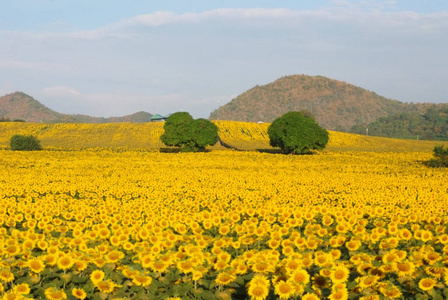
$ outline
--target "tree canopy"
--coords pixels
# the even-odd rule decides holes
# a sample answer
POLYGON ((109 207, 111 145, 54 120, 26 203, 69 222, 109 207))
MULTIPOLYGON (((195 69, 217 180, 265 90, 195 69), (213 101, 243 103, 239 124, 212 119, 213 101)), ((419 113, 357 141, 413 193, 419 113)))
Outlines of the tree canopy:
POLYGON ((170 146, 180 147, 182 152, 191 152, 204 151, 208 145, 215 145, 218 141, 218 130, 217 126, 208 120, 202 118, 194 119, 188 112, 178 112, 169 116, 164 125, 165 133, 160 136, 161 140, 165 145, 170 146))
POLYGON ((35 136, 31 135, 20 135, 16 134, 11 137, 10 142, 11 149, 15 151, 17 150, 22 151, 29 151, 42 150, 42 148, 39 140, 35 136))
POLYGON ((270 145, 274 147, 280 147, 284 153, 301 154, 308 153, 314 149, 319 150, 324 149, 329 140, 329 136, 327 131, 316 123, 313 117, 307 112, 291 111, 274 120, 268 129, 268 133, 270 140, 270 145))

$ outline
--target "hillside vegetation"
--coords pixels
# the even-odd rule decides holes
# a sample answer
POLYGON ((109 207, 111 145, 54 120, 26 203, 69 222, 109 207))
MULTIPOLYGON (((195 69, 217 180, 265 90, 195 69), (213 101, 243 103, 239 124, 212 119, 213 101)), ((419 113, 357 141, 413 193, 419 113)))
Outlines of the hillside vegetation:
MULTIPOLYGON (((33 135, 38 137, 44 149, 77 149, 90 148, 141 149, 158 150, 166 147, 160 140, 160 135, 164 132, 162 123, 157 122, 149 123, 121 123, 99 124, 50 124, 6 122, 0 122, 0 148, 8 148, 10 139, 14 134, 33 135)), ((448 145, 448 142, 405 140, 369 136, 331 131, 329 131, 330 139, 326 149, 330 151, 371 151, 414 152, 418 151, 431 152, 436 145, 448 145)), ((275 153, 279 150, 270 147, 267 131, 268 123, 259 124, 247 122, 225 121, 214 121, 218 127, 220 140, 223 145, 218 144, 207 149, 224 149, 225 147, 237 150, 271 152, 275 153)))
POLYGON ((353 125, 373 122, 379 118, 405 112, 423 114, 428 107, 437 106, 429 103, 419 104, 405 103, 380 96, 375 93, 347 83, 320 76, 290 75, 279 79, 269 84, 255 87, 240 95, 225 105, 211 113, 210 119, 217 120, 228 120, 256 122, 260 121, 269 122, 289 111, 308 110, 313 114, 320 125, 327 129, 348 131, 353 125))
POLYGON ((350 132, 363 134, 368 130, 369 134, 377 136, 411 139, 440 140, 448 140, 448 104, 444 104, 435 107, 431 107, 422 115, 415 113, 403 113, 386 117, 382 117, 369 124, 360 124, 353 126, 350 132))

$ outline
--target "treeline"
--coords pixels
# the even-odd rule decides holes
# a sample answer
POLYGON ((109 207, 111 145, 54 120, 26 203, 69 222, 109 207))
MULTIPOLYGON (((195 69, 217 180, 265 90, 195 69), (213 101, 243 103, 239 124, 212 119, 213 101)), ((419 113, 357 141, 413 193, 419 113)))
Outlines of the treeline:
POLYGON ((448 140, 448 105, 435 105, 428 108, 425 113, 421 115, 417 113, 403 113, 386 117, 382 117, 371 123, 367 124, 360 124, 354 125, 349 132, 355 133, 386 137, 408 139, 441 140, 448 140))
POLYGON ((24 120, 20 119, 16 119, 12 120, 8 118, 2 117, 0 117, 0 122, 25 122, 24 120))

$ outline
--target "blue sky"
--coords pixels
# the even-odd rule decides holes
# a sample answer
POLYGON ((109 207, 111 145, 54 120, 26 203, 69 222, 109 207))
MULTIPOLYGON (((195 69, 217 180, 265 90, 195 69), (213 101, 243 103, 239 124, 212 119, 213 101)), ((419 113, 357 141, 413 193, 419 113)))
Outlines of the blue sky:
POLYGON ((386 97, 406 102, 448 102, 448 34, 448 0, 371 1, 213 1, 207 0, 183 1, 27 0, 0 0, 0 96, 15 91, 25 92, 53 110, 64 113, 79 113, 97 116, 120 116, 140 111, 165 114, 181 110, 190 112, 194 117, 208 117, 211 111, 256 85, 266 84, 286 75, 297 74, 320 75, 354 84, 386 97))

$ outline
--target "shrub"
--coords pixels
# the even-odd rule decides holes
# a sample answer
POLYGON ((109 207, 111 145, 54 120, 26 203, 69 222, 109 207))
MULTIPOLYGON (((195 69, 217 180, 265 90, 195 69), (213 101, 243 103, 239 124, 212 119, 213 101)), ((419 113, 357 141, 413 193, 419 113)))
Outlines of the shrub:
POLYGON ((442 146, 435 146, 434 150, 433 151, 434 158, 429 161, 429 165, 433 167, 448 167, 448 148, 444 149, 444 147, 442 146))
POLYGON ((31 135, 25 136, 27 135, 15 135, 11 137, 10 142, 10 146, 12 150, 32 151, 35 150, 42 150, 42 148, 40 144, 40 142, 37 138, 37 137, 31 135))
POLYGON ((270 145, 274 147, 280 147, 284 153, 301 154, 310 153, 311 150, 315 149, 319 150, 324 149, 329 140, 329 136, 327 131, 316 123, 312 115, 296 111, 291 111, 274 120, 268 129, 268 133, 270 141, 270 145))
POLYGON ((182 152, 196 152, 205 150, 206 146, 216 144, 218 141, 218 129, 216 125, 205 119, 193 119, 189 113, 185 112, 178 112, 169 116, 165 124, 164 125, 165 133, 161 135, 160 139, 165 145, 170 146, 180 147, 182 152))

